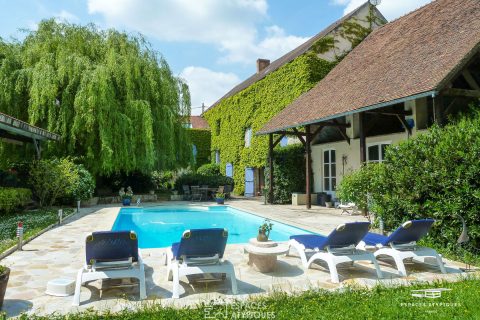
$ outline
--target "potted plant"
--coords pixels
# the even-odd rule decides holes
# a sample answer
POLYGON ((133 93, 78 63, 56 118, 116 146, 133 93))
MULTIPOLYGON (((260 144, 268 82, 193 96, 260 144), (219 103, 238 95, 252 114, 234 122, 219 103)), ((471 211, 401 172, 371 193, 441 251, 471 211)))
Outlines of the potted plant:
POLYGON ((133 197, 133 191, 131 187, 129 186, 125 192, 125 189, 123 187, 120 189, 119 194, 122 200, 122 204, 125 206, 130 206, 132 197, 133 197))
POLYGON ((2 307, 7 286, 9 278, 10 273, 10 269, 7 267, 0 265, 0 309, 2 309, 2 307))
POLYGON ((269 237, 269 235, 272 229, 273 225, 270 221, 269 219, 265 219, 263 223, 259 228, 257 237, 257 241, 262 242, 267 242, 269 237))
POLYGON ((225 194, 223 193, 216 193, 215 198, 217 204, 224 204, 225 196, 225 194))

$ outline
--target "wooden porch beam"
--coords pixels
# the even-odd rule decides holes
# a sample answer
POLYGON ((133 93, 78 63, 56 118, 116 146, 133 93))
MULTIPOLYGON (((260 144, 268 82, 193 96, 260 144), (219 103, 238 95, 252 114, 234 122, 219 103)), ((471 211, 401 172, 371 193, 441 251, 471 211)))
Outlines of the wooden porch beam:
POLYGON ((412 115, 412 112, 410 111, 393 111, 395 110, 389 111, 378 111, 373 110, 369 111, 366 111, 366 113, 371 114, 375 114, 389 116, 399 116, 404 115, 402 116, 412 115))
POLYGON ((273 144, 273 147, 274 149, 283 138, 284 136, 285 138, 285 134, 281 134, 275 141, 273 144))
POLYGON ((463 70, 462 74, 465 79, 472 89, 476 90, 480 90, 480 86, 474 78, 468 69, 464 69, 466 70, 463 70))
POLYGON ((306 131, 306 140, 305 144, 306 154, 306 202, 306 208, 309 209, 311 208, 311 180, 310 182, 312 169, 311 166, 311 149, 310 145, 311 141, 310 124, 305 127, 306 131))
MULTIPOLYGON (((293 128, 293 130, 297 136, 304 146, 306 145, 306 143, 305 139, 304 139, 302 134, 295 128, 293 128)), ((305 133, 306 137, 308 137, 309 133, 305 133)))
POLYGON ((471 90, 463 89, 451 88, 443 91, 442 94, 449 96, 460 96, 467 97, 480 98, 480 90, 471 90))
MULTIPOLYGON (((349 145, 350 145, 350 139, 346 133, 339 127, 335 127, 340 134, 344 140, 346 140, 349 145)), ((334 120, 335 122, 338 120, 334 120)))
POLYGON ((404 128, 408 133, 408 136, 411 136, 412 132, 412 131, 405 118, 405 116, 396 115, 398 116, 397 117, 400 122, 404 128))

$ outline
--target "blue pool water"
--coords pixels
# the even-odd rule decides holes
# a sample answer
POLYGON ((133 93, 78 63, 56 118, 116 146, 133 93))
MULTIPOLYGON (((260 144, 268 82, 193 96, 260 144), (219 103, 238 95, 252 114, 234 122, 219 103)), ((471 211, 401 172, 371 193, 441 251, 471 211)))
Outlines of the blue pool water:
MULTIPOLYGON (((162 206, 164 207, 142 208, 122 208, 119 213, 112 228, 113 231, 126 230, 133 230, 138 234, 140 248, 155 248, 168 247, 173 243, 179 241, 184 231, 188 229, 211 228, 225 228, 229 231, 228 244, 247 243, 250 238, 256 237, 258 231, 258 227, 263 223, 264 218, 235 209, 228 206, 202 207, 178 206, 162 206)), ((273 229, 270 235, 270 239, 277 241, 285 241, 289 239, 290 235, 299 234, 307 234, 311 232, 274 221, 272 221, 273 225, 273 229)))

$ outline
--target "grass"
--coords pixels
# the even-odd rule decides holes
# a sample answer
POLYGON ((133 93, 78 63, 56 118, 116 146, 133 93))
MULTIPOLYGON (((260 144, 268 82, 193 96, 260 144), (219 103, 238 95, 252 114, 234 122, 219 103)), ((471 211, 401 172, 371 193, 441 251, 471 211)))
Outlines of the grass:
MULTIPOLYGON (((58 210, 54 209, 38 209, 40 210, 25 211, 21 213, 17 214, 0 215, 0 253, 17 244, 16 231, 18 221, 22 221, 24 225, 24 239, 26 240, 38 234, 42 230, 51 225, 58 222, 58 210)), ((64 209, 64 217, 72 214, 74 209, 64 209)))
POLYGON ((428 284, 418 284, 408 287, 389 288, 378 286, 371 290, 355 288, 346 288, 343 292, 319 290, 310 291, 297 295, 288 295, 284 293, 275 293, 269 296, 260 298, 252 298, 242 302, 238 301, 227 305, 218 304, 214 302, 200 304, 190 308, 183 308, 163 307, 153 303, 147 304, 135 311, 125 310, 118 313, 99 313, 91 310, 81 313, 73 313, 66 315, 51 315, 44 317, 25 315, 20 319, 36 319, 40 320, 53 319, 61 320, 108 319, 212 319, 352 319, 480 319, 480 306, 478 298, 478 289, 480 285, 480 278, 472 278, 453 283, 439 282, 428 284), (411 296, 411 290, 416 289, 435 288, 448 288, 452 290, 443 292, 441 297, 436 299, 420 298, 411 296))

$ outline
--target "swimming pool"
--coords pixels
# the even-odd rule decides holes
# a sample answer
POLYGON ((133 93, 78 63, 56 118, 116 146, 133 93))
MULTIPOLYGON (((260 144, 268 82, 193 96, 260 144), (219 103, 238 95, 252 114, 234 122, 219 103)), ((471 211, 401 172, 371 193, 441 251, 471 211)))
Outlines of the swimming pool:
MULTIPOLYGON (((155 248, 168 247, 173 243, 179 241, 184 231, 188 229, 211 228, 225 228, 229 231, 228 244, 247 243, 249 239, 256 236, 258 232, 258 227, 263 223, 264 218, 227 206, 194 207, 190 206, 160 206, 162 207, 142 208, 122 208, 119 213, 111 230, 117 231, 122 230, 133 230, 138 234, 140 248, 155 248)), ((273 225, 273 229, 270 235, 271 239, 277 241, 285 241, 289 239, 290 235, 299 234, 307 234, 311 232, 275 221, 272 221, 273 225)))

